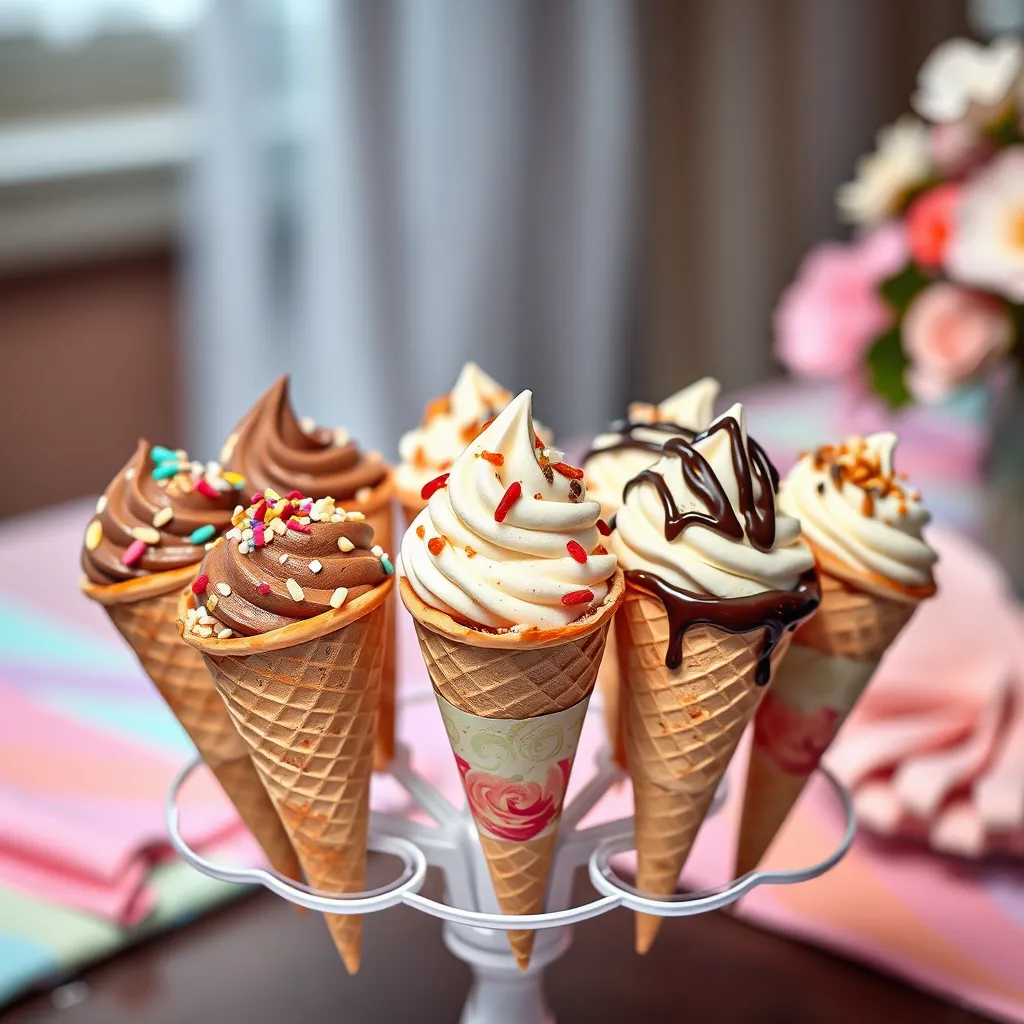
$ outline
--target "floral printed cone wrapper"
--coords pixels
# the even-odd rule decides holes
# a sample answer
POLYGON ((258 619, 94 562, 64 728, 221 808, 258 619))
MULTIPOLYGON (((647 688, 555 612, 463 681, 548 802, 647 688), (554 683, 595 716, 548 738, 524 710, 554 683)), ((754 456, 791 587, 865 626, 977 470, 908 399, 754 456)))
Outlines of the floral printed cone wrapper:
POLYGON ((818 565, 822 596, 819 612, 796 632, 791 650, 757 713, 737 850, 736 874, 740 876, 756 868, 839 730, 871 680, 882 657, 913 614, 920 601, 935 592, 931 571, 936 556, 920 534, 929 517, 919 504, 919 495, 894 475, 892 464, 896 435, 878 434, 865 438, 851 438, 844 445, 828 446, 803 457, 782 483, 778 504, 799 518, 818 565))
MULTIPOLYGON (((434 692, 502 911, 509 914, 543 912, 545 893, 567 785, 589 701, 589 695, 568 709, 529 719, 490 719, 462 711, 434 692)), ((520 966, 528 965, 535 932, 509 932, 511 943, 520 966)))

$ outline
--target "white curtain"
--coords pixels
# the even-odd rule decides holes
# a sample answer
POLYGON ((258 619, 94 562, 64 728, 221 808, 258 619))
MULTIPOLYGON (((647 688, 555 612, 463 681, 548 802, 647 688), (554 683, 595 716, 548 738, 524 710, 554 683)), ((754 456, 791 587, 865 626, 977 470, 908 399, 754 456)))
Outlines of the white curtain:
POLYGON ((278 373, 292 371, 299 410, 326 423, 346 425, 363 443, 393 453, 400 432, 417 422, 427 398, 446 392, 463 360, 474 358, 510 388, 533 388, 538 416, 564 433, 595 431, 625 399, 621 363, 633 264, 634 92, 632 12, 626 3, 546 3, 535 0, 434 0, 357 2, 222 0, 209 6, 194 40, 187 71, 202 138, 187 197, 189 326, 186 365, 189 443, 210 452, 243 410, 278 373))

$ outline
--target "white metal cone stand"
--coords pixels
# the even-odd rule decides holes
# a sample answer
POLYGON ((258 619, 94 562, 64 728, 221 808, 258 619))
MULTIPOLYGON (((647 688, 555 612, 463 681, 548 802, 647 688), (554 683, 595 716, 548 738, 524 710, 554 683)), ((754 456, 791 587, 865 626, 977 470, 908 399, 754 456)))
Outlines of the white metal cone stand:
MULTIPOLYGON (((448 949, 472 968, 474 980, 460 1024, 553 1024, 554 1018, 543 994, 542 981, 545 968, 564 954, 571 944, 571 925, 619 907, 666 917, 690 916, 721 909, 759 885, 792 884, 812 879, 831 869, 849 850, 856 827, 851 797, 825 768, 818 769, 832 786, 845 815, 845 830, 837 849, 825 860, 804 869, 785 871, 754 871, 720 888, 664 898, 645 897, 618 877, 609 863, 613 856, 633 848, 632 819, 620 819, 580 830, 579 824, 622 773, 603 754, 598 758, 597 773, 564 809, 546 901, 547 913, 505 917, 499 911, 475 827, 467 810, 457 809, 426 780, 412 770, 408 750, 400 745, 389 772, 434 824, 430 826, 391 814, 371 812, 369 845, 371 850, 397 856, 405 864, 400 876, 389 885, 363 894, 334 896, 318 893, 264 869, 217 866, 194 852, 183 840, 178 823, 177 795, 184 781, 202 762, 197 759, 184 767, 173 783, 166 805, 167 828, 174 848, 193 868, 223 881, 261 885, 293 903, 324 913, 362 914, 376 912, 403 903, 445 920, 444 941, 448 949), (525 928, 538 930, 530 967, 524 972, 517 966, 504 931, 525 928), (587 864, 590 878, 600 897, 580 907, 569 907, 574 872, 587 864), (445 904, 419 894, 429 865, 440 869, 445 877, 445 904)), ((724 782, 708 814, 716 813, 724 799, 724 782)))

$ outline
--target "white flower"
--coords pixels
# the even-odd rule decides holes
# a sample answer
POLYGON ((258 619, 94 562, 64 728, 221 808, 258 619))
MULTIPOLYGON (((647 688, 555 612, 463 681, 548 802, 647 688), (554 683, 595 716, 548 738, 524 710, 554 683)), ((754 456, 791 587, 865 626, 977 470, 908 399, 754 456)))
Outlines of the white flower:
POLYGON ((897 214, 900 203, 909 191, 924 182, 932 173, 927 128, 922 122, 910 116, 904 116, 892 125, 881 129, 877 135, 877 150, 857 161, 857 179, 840 187, 837 194, 837 202, 843 218, 855 224, 876 225, 897 214))
POLYGON ((952 241, 947 252, 946 268, 952 278, 959 282, 995 292, 1015 302, 1024 302, 1024 146, 1016 146, 1004 150, 966 182, 957 211, 952 241))
POLYGON ((923 116, 939 124, 956 121, 966 116, 985 121, 997 113, 1018 80, 1024 67, 1024 48, 1016 38, 1004 37, 994 41, 988 46, 960 38, 949 40, 939 45, 927 58, 918 75, 918 89, 912 100, 913 107, 923 116))

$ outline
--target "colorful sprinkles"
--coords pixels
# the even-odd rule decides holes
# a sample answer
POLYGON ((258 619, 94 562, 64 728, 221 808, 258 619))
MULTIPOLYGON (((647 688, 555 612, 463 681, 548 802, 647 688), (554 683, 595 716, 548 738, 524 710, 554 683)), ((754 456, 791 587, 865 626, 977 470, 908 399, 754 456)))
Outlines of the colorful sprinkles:
POLYGON ((191 586, 193 594, 198 595, 206 592, 209 582, 209 578, 206 573, 202 573, 194 580, 191 586))
POLYGON ((594 595, 592 591, 588 589, 583 589, 568 593, 562 596, 561 603, 566 606, 572 606, 580 604, 589 603, 594 600, 594 595))
POLYGON ((85 547, 90 551, 94 550, 98 547, 102 540, 103 535, 102 526, 98 519, 94 519, 87 528, 85 535, 85 547))
POLYGON ((424 485, 421 490, 421 498, 426 501, 438 490, 447 486, 447 482, 450 474, 446 472, 435 478, 424 485))
POLYGON ((194 545, 204 544, 215 536, 216 532, 216 527, 210 524, 208 524, 195 529, 189 536, 189 542, 194 545))
POLYGON ((506 491, 494 512, 494 520, 500 523, 504 521, 508 513, 522 495, 522 487, 520 481, 515 481, 508 487, 506 491))
POLYGON ((143 556, 147 549, 147 544, 141 540, 134 540, 126 549, 122 556, 121 560, 122 564, 128 567, 134 566, 143 556))
POLYGON ((566 545, 569 555, 576 561, 581 564, 586 563, 588 558, 586 551, 579 543, 574 540, 569 540, 566 545))

